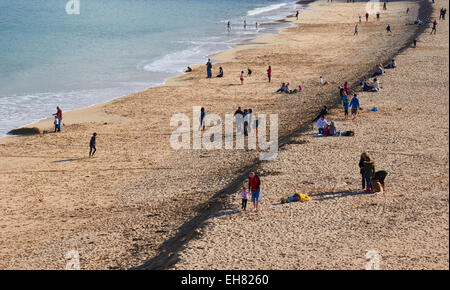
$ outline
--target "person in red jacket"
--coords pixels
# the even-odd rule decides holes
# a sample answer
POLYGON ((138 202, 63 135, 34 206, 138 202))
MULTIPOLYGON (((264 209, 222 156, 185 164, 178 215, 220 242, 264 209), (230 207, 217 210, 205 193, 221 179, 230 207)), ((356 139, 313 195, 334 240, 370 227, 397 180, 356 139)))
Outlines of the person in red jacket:
POLYGON ((56 116, 59 122, 58 123, 57 131, 59 132, 61 131, 62 119, 62 111, 58 105, 57 107, 57 112, 52 116, 56 116))
POLYGON ((248 184, 249 182, 249 188, 251 192, 251 199, 254 206, 254 210, 257 211, 259 210, 260 194, 260 190, 261 182, 259 176, 253 172, 252 171, 249 175, 248 184))
POLYGON ((271 66, 269 66, 267 72, 268 80, 269 84, 271 81, 272 71, 271 66))

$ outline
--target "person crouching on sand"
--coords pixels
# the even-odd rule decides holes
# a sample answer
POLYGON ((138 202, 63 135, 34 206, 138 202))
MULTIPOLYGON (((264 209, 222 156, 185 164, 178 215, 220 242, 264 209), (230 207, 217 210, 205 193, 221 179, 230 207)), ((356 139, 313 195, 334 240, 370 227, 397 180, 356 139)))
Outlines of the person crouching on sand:
POLYGON ((254 206, 254 209, 256 212, 259 211, 260 194, 260 190, 261 182, 259 176, 253 172, 251 172, 248 179, 250 192, 251 192, 251 199, 254 206))
POLYGON ((96 152, 96 139, 97 133, 93 133, 92 137, 91 137, 89 145, 90 145, 89 158, 94 157, 94 155, 96 152))
POLYGON ((248 201, 249 193, 246 187, 244 186, 242 191, 240 192, 241 196, 242 204, 241 203, 241 208, 242 210, 246 211, 247 201, 248 201))

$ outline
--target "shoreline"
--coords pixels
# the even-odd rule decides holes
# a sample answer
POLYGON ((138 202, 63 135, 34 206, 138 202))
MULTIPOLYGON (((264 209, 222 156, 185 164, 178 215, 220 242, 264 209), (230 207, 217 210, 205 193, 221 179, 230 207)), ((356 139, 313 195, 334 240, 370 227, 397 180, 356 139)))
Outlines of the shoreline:
MULTIPOLYGON (((105 113, 102 108, 115 101, 126 98, 130 98, 137 94, 145 92, 153 88, 164 86, 177 86, 189 73, 184 72, 184 67, 182 74, 166 78, 163 82, 146 88, 140 91, 131 93, 103 102, 97 103, 84 107, 67 111, 63 111, 64 119, 67 120, 67 116, 75 121, 67 122, 68 125, 84 123, 85 122, 112 122, 123 119, 122 118, 105 113)), ((233 60, 233 56, 218 60, 218 56, 233 54, 246 49, 251 49, 253 45, 262 45, 270 43, 270 36, 274 36, 279 34, 292 25, 292 21, 287 20, 293 16, 289 15, 284 18, 271 22, 260 24, 266 26, 276 26, 283 23, 289 23, 289 26, 277 28, 277 32, 272 32, 259 34, 255 34, 255 37, 242 43, 237 44, 230 49, 226 49, 217 53, 212 54, 206 58, 211 58, 213 64, 218 64, 233 60)), ((39 128, 41 134, 47 131, 52 131, 53 125, 53 119, 49 116, 48 118, 29 123, 11 130, 16 130, 22 128, 39 128)), ((24 135, 12 135, 6 132, 0 138, 0 144, 5 144, 9 137, 20 137, 24 135)), ((297 5, 303 5, 306 7, 300 12, 309 8, 309 4, 318 0, 305 0, 296 2, 297 5)), ((189 66, 194 69, 201 67, 203 64, 190 64, 189 66)))

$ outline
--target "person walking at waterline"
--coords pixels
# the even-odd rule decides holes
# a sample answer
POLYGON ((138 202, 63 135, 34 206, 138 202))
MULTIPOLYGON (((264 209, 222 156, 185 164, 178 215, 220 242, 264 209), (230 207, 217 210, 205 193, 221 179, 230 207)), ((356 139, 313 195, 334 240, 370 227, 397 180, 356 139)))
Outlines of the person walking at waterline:
POLYGON ((227 31, 230 32, 231 30, 231 23, 232 22, 228 21, 227 26, 227 31))
POLYGON ((254 209, 256 212, 259 211, 259 203, 261 199, 260 196, 260 190, 261 182, 259 176, 253 172, 250 172, 248 180, 250 192, 251 192, 251 200, 254 206, 254 209))

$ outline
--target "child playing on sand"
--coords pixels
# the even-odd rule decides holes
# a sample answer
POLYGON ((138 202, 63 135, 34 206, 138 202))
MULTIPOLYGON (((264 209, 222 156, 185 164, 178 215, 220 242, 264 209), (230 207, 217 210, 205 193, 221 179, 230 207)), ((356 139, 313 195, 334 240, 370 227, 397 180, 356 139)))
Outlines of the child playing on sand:
POLYGON ((245 84, 244 83, 244 71, 241 71, 240 77, 241 85, 245 84))
POLYGON ((59 127, 59 120, 57 116, 55 116, 54 123, 55 128, 54 132, 57 132, 59 127))
POLYGON ((349 111, 350 103, 347 97, 344 101, 344 109, 345 119, 347 120, 349 117, 349 111))
POLYGON ((245 211, 246 211, 246 208, 249 195, 249 192, 245 186, 244 186, 242 191, 240 192, 242 201, 241 209, 245 211))

